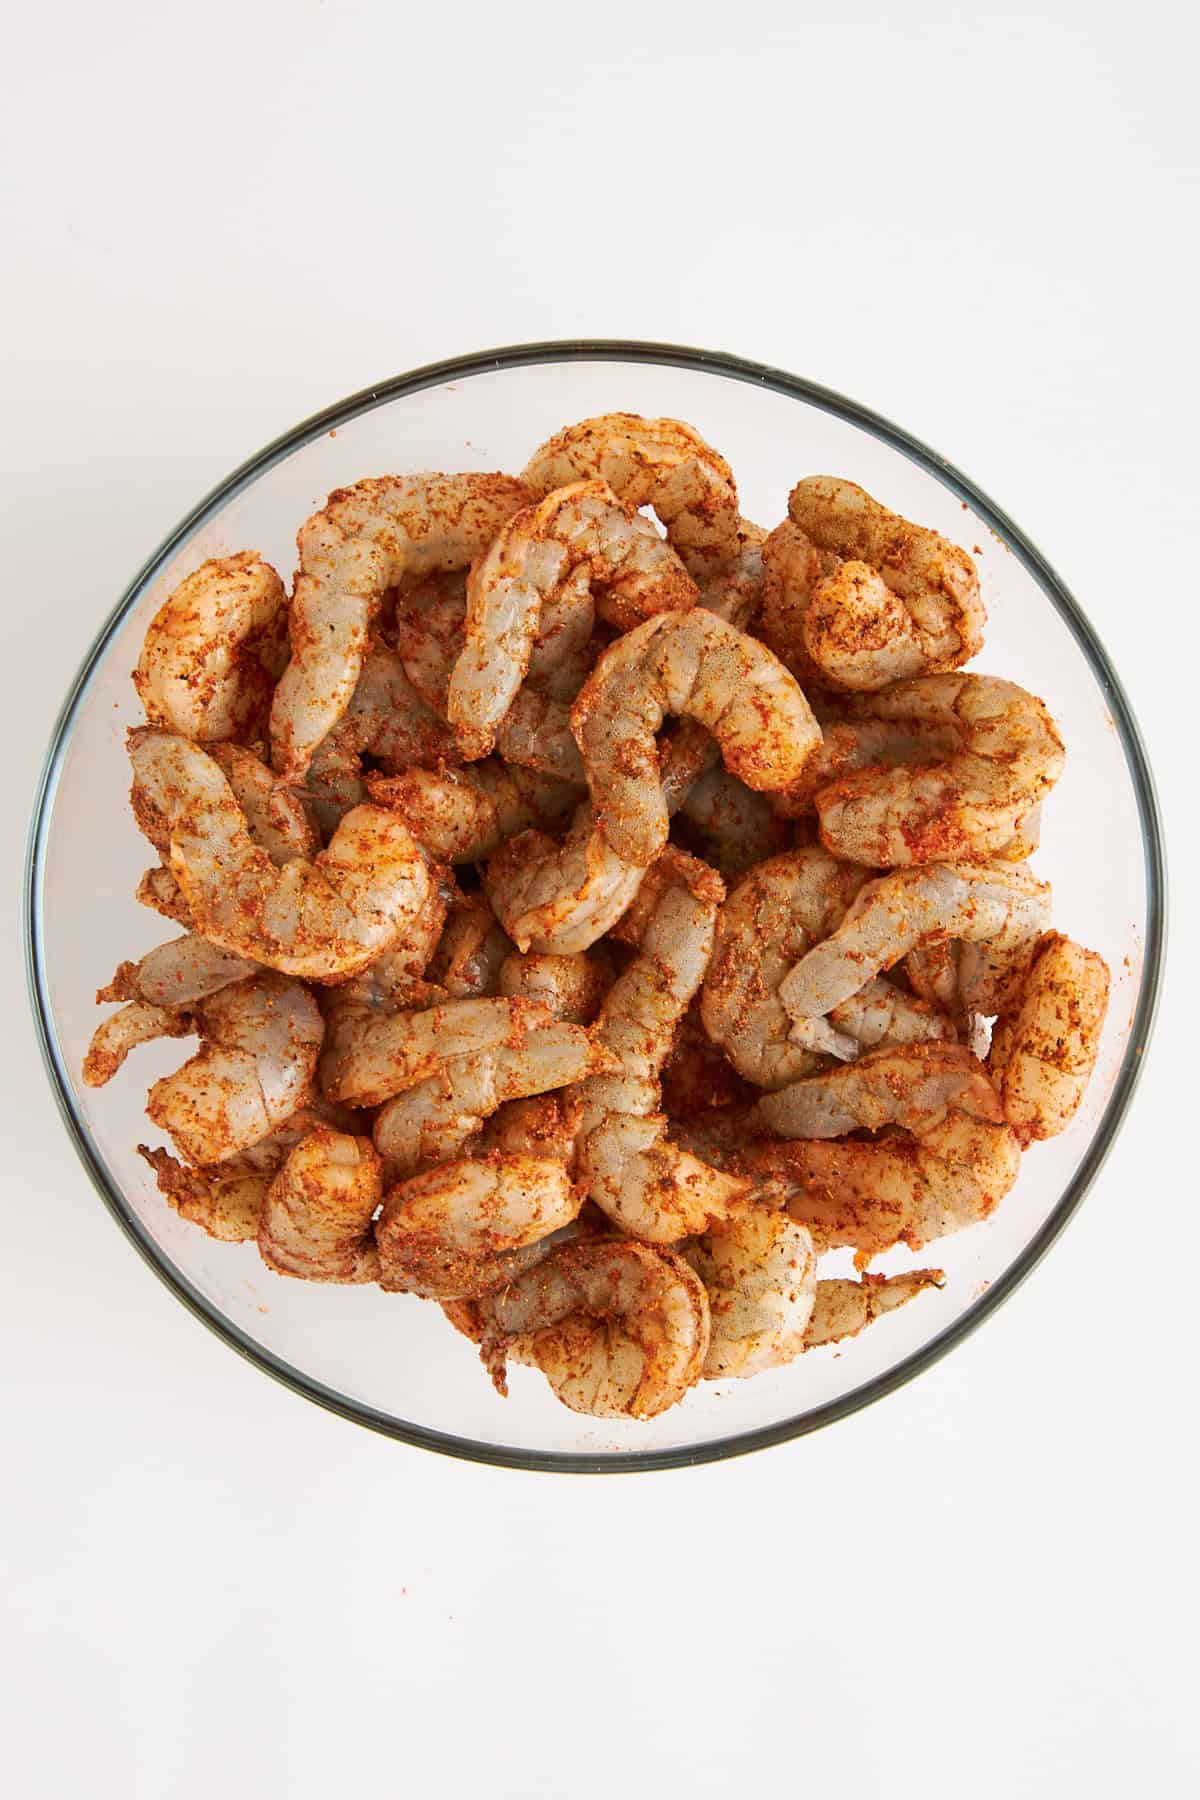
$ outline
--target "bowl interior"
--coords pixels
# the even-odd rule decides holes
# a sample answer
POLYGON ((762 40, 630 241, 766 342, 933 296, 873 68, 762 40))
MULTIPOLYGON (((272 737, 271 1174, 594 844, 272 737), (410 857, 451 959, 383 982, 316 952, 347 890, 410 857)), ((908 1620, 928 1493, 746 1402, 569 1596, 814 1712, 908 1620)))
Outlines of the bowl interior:
POLYGON ((310 425, 226 484, 149 567, 100 643, 57 739, 33 842, 32 891, 34 979, 54 1074, 90 1170, 133 1234, 182 1293, 267 1365, 367 1421, 442 1447, 543 1466, 581 1457, 585 1467, 694 1459, 809 1428, 893 1384, 955 1338, 1009 1288, 1054 1234, 1089 1178, 1123 1107, 1147 1019, 1160 938, 1151 797, 1134 775, 1138 752, 1102 656, 1025 543, 955 474, 890 428, 804 384, 707 359, 677 366, 629 349, 598 354, 545 351, 548 361, 485 358, 420 374, 310 425), (124 731, 141 716, 129 677, 148 621, 168 591, 208 556, 253 547, 290 576, 296 529, 333 488, 369 474, 427 469, 520 469, 534 446, 567 421, 613 409, 687 418, 733 463, 745 515, 769 527, 784 516, 789 488, 803 474, 832 471, 856 480, 894 509, 937 529, 976 554, 990 621, 980 668, 1026 684, 1050 703, 1070 751, 1065 774, 1046 806, 1036 870, 1054 883, 1056 924, 1107 957, 1115 982, 1099 1066, 1072 1129, 1026 1155, 1018 1184, 992 1221, 930 1247, 920 1258, 898 1251, 876 1267, 942 1266, 949 1281, 851 1341, 749 1381, 700 1385, 682 1406, 647 1424, 581 1418, 558 1406, 535 1371, 513 1370, 508 1401, 495 1396, 470 1347, 432 1304, 368 1289, 310 1286, 271 1275, 252 1247, 216 1244, 167 1209, 134 1146, 161 1141, 142 1113, 147 1086, 189 1052, 171 1042, 138 1051, 108 1089, 87 1091, 77 1073, 98 1016, 92 996, 122 958, 137 956, 175 931, 133 901, 135 883, 151 857, 128 812, 124 731))

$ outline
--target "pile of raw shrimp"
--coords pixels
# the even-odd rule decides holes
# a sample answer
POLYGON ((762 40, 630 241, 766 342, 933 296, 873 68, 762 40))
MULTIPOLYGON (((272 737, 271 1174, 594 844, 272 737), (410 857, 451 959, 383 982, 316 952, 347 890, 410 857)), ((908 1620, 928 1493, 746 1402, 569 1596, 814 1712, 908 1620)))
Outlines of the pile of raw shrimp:
POLYGON ((996 675, 958 672, 982 647, 985 612, 968 554, 838 477, 801 479, 770 534, 741 517, 731 468, 688 424, 617 413, 568 427, 537 450, 523 473, 387 476, 338 490, 300 530, 293 592, 254 551, 207 561, 167 598, 150 625, 134 679, 148 723, 129 732, 133 813, 158 855, 137 893, 184 932, 119 970, 97 999, 122 1003, 94 1034, 84 1078, 102 1084, 140 1041, 198 1034, 200 1051, 150 1089, 146 1113, 173 1149, 139 1147, 171 1207, 216 1238, 251 1240, 278 1275, 428 1297, 474 1340, 501 1394, 508 1362, 536 1365, 562 1402, 583 1413, 649 1419, 703 1380, 752 1375, 851 1334, 944 1279, 939 1269, 873 1275, 869 1262, 901 1243, 912 1250, 986 1218, 1015 1182, 1023 1150, 1068 1124, 1093 1069, 1109 989, 1103 959, 1050 929, 1050 888, 1028 865, 1065 749, 1044 702, 996 675), (821 1278, 818 1258, 849 1246, 858 1278, 821 1278))

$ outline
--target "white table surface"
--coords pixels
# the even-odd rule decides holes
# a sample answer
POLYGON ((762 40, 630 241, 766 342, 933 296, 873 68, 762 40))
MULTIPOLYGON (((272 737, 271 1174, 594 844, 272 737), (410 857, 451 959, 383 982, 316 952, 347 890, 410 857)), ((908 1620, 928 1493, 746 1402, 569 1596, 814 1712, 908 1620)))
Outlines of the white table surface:
POLYGON ((322 1795, 391 1790, 508 1796, 769 1792, 999 1797, 1194 1793, 1196 1244, 1194 962, 1187 950, 1196 875, 1196 24, 1173 0, 974 9, 956 4, 729 5, 460 8, 270 0, 23 7, 4 54, 3 604, 5 887, 3 1431, 0 1757, 13 1796, 322 1795), (18 961, 17 865, 37 769, 60 697, 98 622, 149 549, 228 468, 307 412, 385 374, 481 345, 576 334, 676 339, 775 361, 870 403, 952 457, 1019 520, 1064 574, 1096 622, 1141 714, 1172 834, 1176 950, 1150 1066, 1126 1129, 1084 1209, 1048 1262, 978 1335, 901 1393, 817 1437, 728 1465, 623 1481, 552 1478, 470 1468, 369 1436, 279 1389, 199 1327, 132 1253, 97 1200, 57 1123, 33 1043, 18 961))

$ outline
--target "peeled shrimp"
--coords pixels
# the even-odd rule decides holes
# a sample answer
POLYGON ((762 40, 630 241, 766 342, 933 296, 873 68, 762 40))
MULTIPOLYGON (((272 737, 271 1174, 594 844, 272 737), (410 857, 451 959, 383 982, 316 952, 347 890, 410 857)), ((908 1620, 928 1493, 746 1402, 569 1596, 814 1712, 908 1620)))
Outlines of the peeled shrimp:
POLYGON ((901 866, 956 857, 985 857, 1008 846, 1024 817, 1046 796, 1062 772, 1065 756, 1061 738, 1044 703, 1015 684, 987 675, 933 675, 898 684, 859 704, 875 718, 956 731, 959 748, 943 760, 913 767, 863 767, 836 779, 815 794, 822 840, 837 854, 874 867, 901 866))
POLYGON ((136 963, 122 962, 109 985, 97 992, 97 1002, 140 1000, 152 1006, 183 1010, 232 983, 257 973, 256 965, 191 932, 154 948, 136 963))
POLYGON ((285 590, 278 574, 254 551, 208 560, 177 587, 158 610, 147 631, 134 679, 150 722, 194 740, 208 742, 244 736, 265 721, 273 689, 287 659, 285 590))
POLYGON ((1058 933, 1049 933, 1038 942, 1013 1005, 996 1020, 987 1065, 997 1085, 1004 1113, 1023 1146, 1064 1131, 1077 1109, 1097 1059, 1111 982, 1107 965, 1101 957, 1058 933))
POLYGON ((940 1040, 953 1040, 956 1035, 955 1023, 945 1012, 936 1010, 925 1000, 912 996, 881 976, 867 981, 856 994, 832 1009, 824 1020, 800 1022, 792 1028, 797 1031, 802 1023, 818 1023, 830 1026, 837 1041, 828 1043, 827 1051, 842 1060, 855 1059, 862 1051, 879 1047, 940 1040))
POLYGON ((592 957, 582 953, 571 955, 550 955, 531 952, 509 954, 499 968, 499 993, 507 997, 522 997, 542 1003, 560 1020, 582 1025, 591 1024, 611 983, 612 972, 599 955, 592 957))
POLYGON ((710 1335, 709 1305, 702 1281, 679 1255, 628 1240, 597 1238, 567 1244, 508 1285, 476 1303, 484 1360, 500 1393, 506 1393, 505 1364, 511 1360, 540 1368, 558 1399, 573 1410, 601 1417, 652 1418, 681 1400, 702 1373, 710 1335))
POLYGON ((756 793, 719 765, 705 772, 693 783, 678 812, 680 839, 727 878, 738 875, 781 849, 787 841, 786 828, 777 820, 767 796, 756 793))
POLYGON ((319 1063, 320 1085, 326 1095, 337 1091, 343 1069, 351 1066, 377 1029, 380 1021, 412 1008, 422 1008, 445 998, 445 990, 425 977, 440 943, 447 912, 447 896, 440 884, 433 884, 404 937, 358 974, 328 989, 322 999, 327 1029, 319 1063))
POLYGON ((262 1205, 256 1241, 263 1261, 277 1273, 314 1281, 349 1283, 376 1281, 380 1275, 371 1222, 382 1192, 380 1161, 369 1139, 344 1133, 319 1125, 293 1149, 269 1187, 262 1205))
POLYGON ((669 845, 649 871, 620 933, 637 946, 637 954, 606 994, 594 1032, 598 1044, 616 1057, 620 1073, 595 1075, 581 1088, 582 1116, 577 1150, 579 1174, 593 1200, 627 1234, 655 1243, 669 1243, 702 1230, 743 1198, 748 1184, 711 1167, 670 1141, 657 1077, 672 1047, 675 1030, 700 986, 711 950, 724 885, 706 866, 669 845))
POLYGON ((369 754, 388 768, 456 757, 453 739, 442 720, 430 710, 408 680, 398 657, 378 639, 371 640, 353 696, 340 719, 316 748, 309 763, 304 790, 313 805, 326 836, 331 836, 345 813, 368 797, 362 759, 369 754))
POLYGON ((572 722, 583 754, 596 820, 612 849, 633 864, 647 865, 667 839, 668 815, 655 737, 667 713, 690 715, 714 735, 727 768, 753 790, 779 789, 794 781, 820 740, 820 730, 795 679, 768 650, 702 607, 687 613, 660 613, 617 640, 601 656, 573 708, 572 722))
POLYGON ((536 450, 522 477, 540 495, 580 479, 599 478, 631 509, 651 505, 668 533, 667 537, 697 580, 736 553, 739 522, 736 485, 729 464, 688 423, 670 418, 647 418, 631 413, 610 413, 578 422, 562 430, 536 450))
POLYGON ((176 923, 189 927, 191 923, 190 911, 174 876, 169 869, 161 865, 154 865, 143 874, 135 891, 137 901, 176 923))
POLYGON ((825 938, 840 922, 867 878, 866 872, 838 861, 817 845, 781 854, 751 870, 733 889, 720 912, 714 953, 705 978, 701 1007, 705 1028, 744 1078, 771 1089, 803 1076, 817 1065, 811 1047, 790 1037, 792 1021, 780 995, 781 984, 813 944, 825 938))
POLYGON ((991 942, 1000 951, 1030 940, 1044 929, 1050 897, 1050 887, 1019 866, 965 863, 936 863, 898 871, 865 883, 833 933, 808 950, 778 986, 780 999, 794 1019, 826 1014, 859 990, 867 980, 897 962, 917 946, 944 938, 991 942))
POLYGON ((731 1219, 715 1223, 706 1234, 681 1247, 681 1253, 705 1283, 711 1314, 711 1339, 703 1370, 703 1378, 747 1377, 790 1362, 804 1350, 817 1289, 816 1258, 810 1234, 784 1214, 763 1208, 752 1208, 731 1219))
POLYGON ((881 1253, 902 1241, 914 1249, 987 1218, 1015 1182, 1021 1155, 1015 1134, 1005 1122, 997 1094, 983 1069, 963 1047, 931 1043, 874 1053, 896 1085, 890 1101, 884 1080, 874 1086, 869 1068, 856 1090, 844 1084, 873 1059, 796 1086, 812 1092, 768 1095, 736 1123, 741 1143, 757 1128, 853 1131, 860 1118, 896 1122, 877 1139, 814 1137, 760 1141, 731 1159, 757 1178, 778 1183, 790 1217, 809 1228, 819 1250, 848 1244, 865 1257, 881 1253))
POLYGON ((981 649, 985 619, 975 567, 967 554, 943 538, 892 513, 854 483, 820 475, 799 482, 789 498, 790 523, 815 547, 817 558, 806 563, 800 543, 791 539, 787 561, 792 619, 800 625, 804 654, 827 681, 852 690, 874 690, 913 676, 956 670, 981 649))
POLYGON ((919 721, 846 718, 840 708, 835 712, 818 703, 817 715, 822 729, 822 742, 806 764, 798 780, 771 796, 772 808, 782 818, 799 818, 815 812, 817 794, 841 777, 856 770, 921 766, 946 760, 957 751, 961 739, 954 728, 919 721))
POLYGON ((367 480, 331 494, 325 508, 307 521, 298 535, 299 567, 290 608, 291 659, 278 685, 270 713, 274 765, 288 781, 303 777, 313 752, 346 711, 359 679, 371 629, 387 589, 405 578, 463 567, 484 550, 508 517, 530 498, 522 484, 502 474, 428 474, 367 480))
POLYGON ((878 1318, 906 1304, 923 1292, 946 1285, 944 1272, 937 1269, 923 1269, 890 1276, 865 1273, 858 1279, 825 1279, 817 1283, 812 1315, 805 1333, 805 1350, 855 1336, 878 1318))
POLYGON ((578 808, 564 841, 560 845, 541 831, 527 831, 509 841, 489 861, 485 877, 485 892, 508 934, 519 950, 571 954, 588 949, 622 916, 636 894, 646 871, 617 854, 595 827, 590 803, 578 808))
POLYGON ((373 799, 398 811, 430 856, 453 864, 487 858, 509 839, 533 827, 551 830, 563 824, 579 801, 579 787, 525 769, 510 767, 496 759, 487 759, 460 769, 432 770, 413 768, 393 776, 371 776, 367 782, 373 799))
POLYGON ((243 813, 216 763, 195 745, 164 733, 141 731, 130 734, 135 814, 164 822, 169 832, 169 860, 199 933, 228 949, 283 972, 319 980, 356 973, 399 936, 425 903, 432 877, 416 843, 398 816, 374 805, 357 806, 342 820, 328 848, 311 861, 298 856, 279 869, 251 840, 243 813))
POLYGON ((593 590, 604 614, 619 626, 693 604, 697 590, 676 556, 645 518, 627 511, 603 482, 582 482, 553 491, 537 505, 516 513, 469 575, 465 644, 448 684, 447 713, 463 753, 470 761, 488 754, 495 745, 497 731, 530 667, 536 645, 557 656, 557 637, 563 638, 565 655, 590 639, 593 621, 593 590))
POLYGON ((275 1129, 246 1149, 207 1167, 197 1168, 181 1163, 164 1149, 138 1145, 138 1152, 155 1173, 158 1189, 178 1215, 220 1241, 241 1242, 256 1238, 265 1194, 291 1150, 318 1125, 332 1124, 339 1129, 350 1129, 351 1115, 313 1099, 275 1129))
POLYGON ((477 1296, 513 1282, 536 1257, 528 1251, 575 1219, 582 1200, 562 1162, 544 1158, 492 1154, 485 1160, 448 1161, 388 1190, 376 1230, 382 1287, 443 1299, 477 1296))
POLYGON ((426 971, 429 980, 451 999, 491 998, 501 992, 500 977, 502 967, 512 951, 512 944, 500 927, 487 901, 480 894, 463 894, 452 900, 441 936, 426 971))

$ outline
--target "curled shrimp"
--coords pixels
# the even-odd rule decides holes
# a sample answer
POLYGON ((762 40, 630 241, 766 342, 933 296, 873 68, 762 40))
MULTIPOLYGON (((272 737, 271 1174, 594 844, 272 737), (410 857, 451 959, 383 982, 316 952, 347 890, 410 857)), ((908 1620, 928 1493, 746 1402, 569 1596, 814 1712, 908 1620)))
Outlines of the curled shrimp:
POLYGON ((451 999, 491 998, 501 992, 500 978, 502 967, 512 951, 512 944, 500 927, 486 899, 480 894, 462 894, 452 900, 441 936, 426 971, 429 980, 451 999))
POLYGON ((448 683, 447 713, 464 756, 473 761, 493 750, 497 731, 532 664, 535 649, 557 660, 591 639, 594 604, 615 624, 623 626, 657 613, 692 606, 697 590, 677 557, 645 518, 627 511, 603 482, 582 482, 553 491, 537 504, 513 515, 472 570, 468 582, 465 644, 448 683))
POLYGON ((1044 703, 1013 683, 984 675, 932 675, 896 685, 859 705, 884 722, 903 722, 955 731, 959 747, 945 759, 917 766, 863 767, 838 777, 815 794, 822 840, 839 855, 873 867, 901 866, 956 857, 986 857, 1010 844, 1023 819, 1039 804, 1060 776, 1065 758, 1062 740, 1044 703))
POLYGON ((856 1064, 765 1097, 736 1125, 742 1141, 755 1129, 852 1131, 860 1120, 888 1121, 885 1133, 872 1141, 825 1135, 760 1141, 732 1159, 759 1180, 778 1182, 789 1216, 809 1229, 819 1250, 847 1244, 868 1259, 902 1242, 915 1249, 987 1218, 1011 1188, 1019 1170, 1020 1148, 987 1074, 964 1047, 928 1043, 883 1051, 856 1064))
POLYGON ((484 1160, 465 1159, 445 1162, 387 1190, 377 1229, 381 1284, 386 1290, 408 1292, 444 1300, 478 1296, 508 1284, 539 1259, 536 1247, 576 1219, 582 1200, 562 1162, 542 1157, 492 1154, 484 1160))
POLYGON ((521 951, 569 954, 587 950, 615 924, 635 897, 646 870, 618 855, 595 826, 591 803, 578 807, 564 841, 560 845, 542 831, 529 830, 507 842, 489 861, 485 876, 485 892, 510 938, 521 951))
POLYGON ((148 951, 137 963, 122 962, 110 983, 96 994, 97 1003, 138 1001, 160 1008, 182 1011, 226 986, 258 972, 254 964, 191 932, 148 951))
POLYGON ((378 639, 372 639, 352 696, 341 718, 316 748, 309 763, 304 788, 327 838, 331 836, 345 813, 368 797, 362 757, 369 754, 386 768, 403 768, 413 763, 456 757, 453 739, 444 723, 426 704, 409 681, 398 657, 378 639))
POLYGON ((748 1184, 705 1163, 669 1139, 669 1121, 661 1109, 660 1071, 672 1047, 675 1030, 700 986, 711 951, 723 885, 713 871, 670 845, 651 868, 620 931, 638 952, 606 994, 594 1032, 596 1041, 618 1061, 619 1073, 593 1075, 580 1089, 582 1112, 577 1152, 579 1175, 592 1199, 627 1234, 654 1243, 671 1243, 700 1231, 744 1198, 748 1184))
POLYGON ((448 863, 472 862, 490 856, 511 838, 534 827, 550 831, 564 823, 579 801, 579 787, 489 758, 463 768, 408 769, 394 776, 369 776, 367 785, 373 799, 398 811, 430 856, 448 863))
POLYGON ((537 449, 523 473, 523 479, 539 495, 579 480, 600 479, 630 508, 653 507, 672 544, 694 576, 701 580, 737 553, 739 521, 736 485, 729 464, 688 423, 670 418, 652 419, 629 413, 610 413, 569 425, 537 449))
POLYGON ((681 1400, 702 1374, 709 1341, 710 1315, 704 1284, 681 1256, 624 1239, 597 1238, 568 1243, 502 1289, 477 1301, 473 1308, 483 1359, 500 1393, 507 1394, 506 1363, 528 1363, 540 1369, 558 1400, 575 1411, 602 1417, 652 1418, 681 1400))
POLYGON ((1109 997, 1110 973, 1102 957, 1057 933, 1048 933, 1038 942, 1011 1007, 1001 1014, 994 1027, 987 1065, 999 1091, 1003 1112, 1023 1146, 1063 1132, 1077 1110, 1096 1061, 1109 997))
POLYGON ((808 1073, 817 1065, 811 1045, 791 1038, 792 1020, 781 998, 781 984, 814 944, 821 941, 838 925, 867 879, 865 871, 839 861, 816 845, 779 855, 749 871, 733 889, 720 912, 713 956, 705 977, 701 1006, 705 1028, 743 1078, 772 1089, 808 1073))
POLYGON ((612 969, 599 954, 554 955, 512 952, 499 967, 498 990, 504 997, 523 997, 543 1004, 560 1020, 580 1025, 589 1025, 595 1017, 612 979, 612 969))
POLYGON ((243 813, 218 765, 194 744, 166 733, 141 731, 130 733, 135 815, 168 833, 170 864, 198 931, 221 946, 285 973, 321 980, 356 973, 392 942, 424 906, 432 878, 419 848, 399 816, 374 805, 359 805, 344 817, 328 847, 312 861, 297 856, 279 869, 251 839, 243 813))
POLYGON ((271 710, 272 761, 283 778, 295 782, 304 776, 314 751, 348 708, 361 673, 371 631, 387 589, 407 578, 463 567, 483 551, 509 516, 529 500, 524 485, 502 474, 425 474, 365 480, 331 494, 325 507, 306 522, 298 536, 299 563, 290 610, 291 659, 276 688, 271 710))
POLYGON ((1050 898, 1050 887, 1017 865, 961 863, 932 863, 896 871, 865 883, 832 933, 806 951, 779 985, 779 997, 794 1020, 825 1014, 860 990, 867 980, 894 964, 920 945, 948 938, 990 943, 1000 952, 1030 941, 1045 928, 1050 898))
POLYGON ((340 1130, 352 1129, 351 1116, 342 1109, 329 1107, 314 1097, 271 1132, 243 1150, 206 1167, 193 1167, 180 1162, 164 1149, 138 1145, 138 1152, 154 1172, 160 1193, 179 1216, 220 1241, 242 1242, 257 1238, 264 1195, 292 1149, 318 1125, 331 1124, 340 1130))
POLYGON ((712 1226, 708 1232, 681 1247, 681 1252, 702 1280, 707 1291, 711 1317, 711 1338, 703 1370, 704 1379, 745 1378, 790 1362, 804 1350, 817 1289, 817 1264, 812 1238, 806 1229, 777 1211, 755 1206, 712 1226))
POLYGON ((152 619, 133 678, 150 723, 194 740, 208 742, 246 736, 264 724, 274 686, 287 659, 285 591, 277 573, 254 551, 208 560, 173 591, 152 619))
POLYGON ((767 795, 756 793, 720 766, 705 771, 690 788, 677 813, 677 830, 682 843, 712 865, 727 879, 743 873, 784 847, 786 827, 776 818, 767 795))
POLYGON ((268 1189, 262 1204, 256 1241, 263 1261, 278 1274, 321 1282, 358 1283, 378 1280, 380 1269, 371 1223, 382 1192, 380 1160, 369 1139, 318 1125, 292 1150, 268 1189))
POLYGON ((888 510, 854 483, 819 475, 799 482, 789 498, 789 524, 772 566, 780 585, 770 627, 798 630, 804 659, 833 685, 853 690, 874 690, 906 678, 955 670, 981 649, 985 619, 976 570, 969 556, 933 531, 915 525, 888 510), (805 539, 814 553, 805 555, 805 539))
POLYGON ((647 620, 604 651, 572 709, 572 722, 583 756, 597 824, 612 848, 630 863, 648 865, 667 839, 668 813, 655 737, 668 713, 691 716, 713 734, 728 770, 755 791, 783 788, 794 781, 820 740, 820 730, 802 692, 790 673, 765 647, 704 608, 685 613, 667 612, 647 620))

